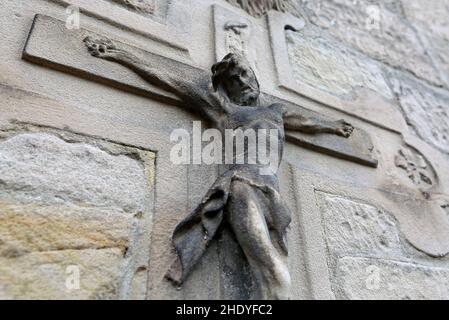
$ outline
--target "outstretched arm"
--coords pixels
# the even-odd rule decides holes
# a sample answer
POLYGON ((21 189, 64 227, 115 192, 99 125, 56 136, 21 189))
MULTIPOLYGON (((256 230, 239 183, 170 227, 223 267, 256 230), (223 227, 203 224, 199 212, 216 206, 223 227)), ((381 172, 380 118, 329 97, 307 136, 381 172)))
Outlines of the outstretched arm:
POLYGON ((286 130, 292 130, 311 134, 324 133, 335 134, 346 138, 350 137, 354 129, 352 125, 343 120, 335 121, 329 121, 321 119, 310 117, 306 117, 297 112, 288 110, 284 112, 284 125, 286 130))
POLYGON ((176 61, 171 61, 167 64, 167 59, 152 54, 151 63, 146 62, 135 55, 125 50, 118 47, 115 43, 108 39, 99 39, 91 37, 87 37, 83 41, 92 56, 121 64, 138 74, 145 80, 154 85, 174 94, 191 107, 202 109, 197 111, 212 111, 216 106, 215 100, 208 87, 207 75, 193 68, 176 61))

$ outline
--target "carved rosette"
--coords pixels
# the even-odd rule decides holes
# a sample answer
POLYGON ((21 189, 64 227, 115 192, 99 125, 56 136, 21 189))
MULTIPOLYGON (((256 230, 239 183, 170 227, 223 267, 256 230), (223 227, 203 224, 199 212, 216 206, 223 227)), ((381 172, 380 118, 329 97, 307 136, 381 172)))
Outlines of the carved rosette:
POLYGON ((431 166, 422 155, 418 153, 418 152, 408 148, 402 148, 398 153, 395 158, 395 163, 396 167, 401 168, 407 175, 410 180, 416 185, 422 187, 431 187, 435 183, 436 179, 435 173, 431 166))

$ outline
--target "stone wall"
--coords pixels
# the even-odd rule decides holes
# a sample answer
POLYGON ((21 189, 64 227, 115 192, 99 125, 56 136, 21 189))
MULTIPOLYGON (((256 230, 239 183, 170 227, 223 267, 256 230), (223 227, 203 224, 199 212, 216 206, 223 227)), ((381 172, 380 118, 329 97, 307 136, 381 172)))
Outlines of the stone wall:
POLYGON ((170 160, 172 130, 181 128, 192 131, 192 122, 200 118, 179 107, 177 97, 146 83, 126 68, 90 57, 82 41, 88 34, 107 36, 144 58, 160 54, 159 67, 169 68, 174 61, 205 70, 231 50, 245 55, 255 70, 264 94, 284 100, 296 108, 351 122, 359 130, 347 149, 323 137, 312 141, 307 136, 297 138, 302 144, 288 143, 280 173, 282 195, 294 215, 289 232, 289 267, 292 279, 291 299, 449 299, 449 4, 447 0, 300 0, 280 6, 274 1, 261 8, 244 7, 242 1, 220 0, 125 1, 113 0, 3 0, 0 13, 2 58, 0 66, 0 299, 251 299, 251 275, 240 249, 226 233, 214 242, 182 288, 176 288, 163 277, 175 257, 170 238, 175 226, 199 203, 219 172, 215 165, 174 165, 170 160), (373 144, 361 151, 367 140, 373 144))

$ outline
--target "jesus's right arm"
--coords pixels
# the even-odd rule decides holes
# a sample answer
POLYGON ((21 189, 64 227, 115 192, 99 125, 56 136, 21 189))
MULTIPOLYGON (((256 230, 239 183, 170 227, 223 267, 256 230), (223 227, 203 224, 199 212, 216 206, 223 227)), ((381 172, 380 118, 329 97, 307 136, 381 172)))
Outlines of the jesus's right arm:
POLYGON ((170 60, 150 53, 151 62, 147 62, 133 54, 117 47, 115 43, 107 39, 96 39, 91 37, 87 37, 84 42, 92 56, 118 63, 130 69, 140 76, 146 81, 162 89, 172 93, 182 100, 183 104, 192 111, 196 112, 212 121, 216 121, 222 112, 221 104, 218 97, 213 91, 210 86, 210 77, 207 73, 176 61, 170 60))

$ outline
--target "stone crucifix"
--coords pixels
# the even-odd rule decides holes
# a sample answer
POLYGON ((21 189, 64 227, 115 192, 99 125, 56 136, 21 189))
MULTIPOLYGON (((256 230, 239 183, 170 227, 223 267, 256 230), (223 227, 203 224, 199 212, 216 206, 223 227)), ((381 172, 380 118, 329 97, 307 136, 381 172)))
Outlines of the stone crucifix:
MULTIPOLYGON (((270 174, 260 174, 265 165, 257 161, 253 163, 224 165, 223 173, 211 187, 199 206, 177 226, 173 233, 173 242, 178 258, 167 274, 167 278, 179 286, 184 282, 220 229, 225 226, 231 229, 244 253, 249 264, 257 292, 255 296, 261 299, 289 299, 291 281, 289 271, 285 261, 288 251, 286 240, 286 230, 292 218, 287 207, 281 199, 277 174, 278 164, 270 174)), ((153 65, 140 59, 108 39, 87 37, 84 42, 92 56, 118 63, 129 68, 150 83, 175 94, 188 109, 199 114, 215 128, 223 132, 227 129, 257 129, 277 130, 278 148, 267 152, 278 152, 281 160, 285 138, 285 129, 312 134, 323 133, 345 137, 350 137, 354 128, 344 121, 330 121, 308 117, 279 103, 266 105, 261 102, 259 84, 255 74, 245 58, 231 53, 212 67, 212 74, 197 72, 193 73, 183 64, 163 65, 153 65)), ((273 147, 271 143, 267 148, 273 147)))

